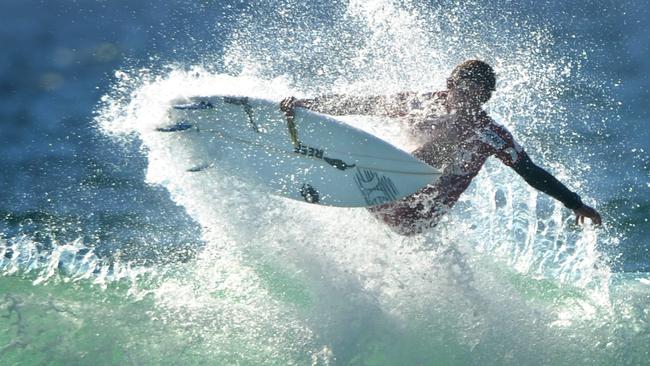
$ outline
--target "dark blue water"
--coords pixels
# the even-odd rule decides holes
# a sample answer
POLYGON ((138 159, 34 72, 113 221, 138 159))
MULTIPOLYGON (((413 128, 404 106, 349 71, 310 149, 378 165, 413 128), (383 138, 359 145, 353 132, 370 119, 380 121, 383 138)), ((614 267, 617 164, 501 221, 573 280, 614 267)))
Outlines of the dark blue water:
MULTIPOLYGON (((613 273, 627 276, 650 271, 650 109, 650 27, 647 21, 650 11, 643 1, 539 1, 479 3, 456 6, 435 2, 380 3, 376 23, 351 17, 348 2, 335 1, 318 5, 269 1, 258 4, 204 1, 3 1, 0 5, 0 194, 0 244, 6 247, 28 240, 47 259, 56 248, 79 239, 83 244, 83 254, 91 252, 106 263, 128 262, 161 272, 164 265, 190 263, 201 257, 208 240, 203 221, 161 186, 144 182, 149 159, 137 138, 117 139, 106 136, 97 127, 97 116, 106 112, 102 96, 132 95, 144 82, 118 84, 116 71, 136 75, 144 69, 153 78, 200 65, 204 72, 271 79, 280 77, 295 90, 315 93, 336 91, 337 85, 378 78, 388 90, 408 88, 413 73, 406 69, 427 63, 424 51, 405 50, 405 70, 379 75, 376 68, 355 65, 356 49, 372 42, 367 34, 380 34, 388 52, 376 45, 363 57, 395 63, 399 57, 389 43, 411 34, 380 11, 392 7, 416 15, 433 46, 450 51, 430 62, 445 71, 462 59, 484 54, 503 74, 504 100, 518 101, 517 86, 508 82, 508 74, 517 67, 560 76, 563 70, 545 68, 550 64, 568 66, 569 76, 558 78, 562 87, 555 99, 539 96, 540 103, 521 102, 527 110, 511 110, 502 101, 492 107, 497 115, 510 117, 515 134, 539 164, 569 174, 565 177, 604 217, 596 248, 613 273), (518 34, 534 40, 536 31, 544 39, 536 43, 543 46, 521 63, 513 62, 517 55, 529 52, 523 43, 518 51, 518 34), (305 29, 321 34, 324 44, 319 44, 305 29), (465 29, 459 40, 453 40, 460 26, 465 29), (449 14, 429 18, 447 10, 449 14)), ((635 298, 632 290, 612 290, 615 305, 633 297, 638 312, 614 321, 616 326, 597 324, 617 337, 595 335, 603 362, 641 364, 645 350, 632 341, 630 350, 619 345, 630 339, 641 339, 626 327, 647 330, 649 300, 645 286, 635 298)), ((383 364, 373 349, 392 342, 360 332, 344 337, 325 321, 326 325, 309 327, 317 359, 338 364, 383 364), (368 345, 366 352, 357 351, 344 340, 368 345)), ((9 310, 12 299, 25 303, 25 318, 41 305, 50 290, 38 286, 26 268, 10 271, 0 264, 0 303, 9 310)), ((260 358, 245 358, 246 347, 225 356, 199 358, 199 351, 184 358, 177 352, 178 362, 195 363, 215 359, 248 364, 306 362, 293 347, 270 343, 269 350, 277 345, 277 354, 253 350, 260 358)), ((278 294, 274 299, 290 306, 318 307, 319 300, 304 300, 302 282, 260 270, 278 294)), ((506 363, 507 357, 490 359, 489 350, 460 341, 441 359, 452 364, 506 363)), ((8 325, 9 339, 0 337, 0 355, 17 364, 45 364, 47 359, 29 359, 25 338, 8 325)), ((509 286, 540 292, 535 301, 560 301, 578 296, 558 284, 533 285, 530 277, 508 281, 509 286)), ((425 314, 421 330, 405 332, 405 340, 394 346, 421 356, 420 360, 395 353, 391 357, 426 364, 426 347, 413 339, 437 323, 435 314, 425 314)), ((147 329, 164 334, 173 330, 145 326, 137 327, 140 341, 116 340, 125 355, 134 344, 143 347, 145 356, 104 358, 106 365, 144 359, 157 351, 145 340, 147 329)), ((106 306, 93 309, 120 314, 157 313, 157 306, 123 305, 132 299, 117 291, 106 306)), ((99 343, 83 344, 84 332, 69 331, 75 335, 67 348, 92 350, 90 358, 60 351, 54 364, 93 359, 99 343)), ((60 303, 72 309, 80 301, 63 274, 52 290, 60 303)), ((392 323, 377 315, 367 315, 359 325, 368 329, 395 331, 392 323)), ((564 364, 568 358, 521 358, 518 352, 512 361, 564 364)), ((543 339, 549 354, 566 346, 543 339)), ((206 334, 188 328, 183 335, 193 334, 198 345, 206 334)), ((305 279, 308 288, 337 286, 305 279)), ((492 340, 507 328, 479 333, 492 340)), ((57 317, 43 331, 56 334, 57 317)), ((219 348, 234 347, 221 339, 211 340, 219 348)), ((575 325, 576 333, 594 326, 587 322, 575 325)), ((81 293, 93 299, 95 289, 81 289, 81 293)), ((550 334, 553 341, 575 333, 550 334)), ((35 337, 31 350, 44 350, 35 337)), ((352 294, 365 299, 367 289, 352 294)), ((526 310, 517 309, 527 325, 526 310)), ((87 323, 102 324, 101 319, 91 318, 87 323)), ((580 229, 571 228, 571 235, 580 236, 580 229)), ((188 324, 206 319, 189 317, 188 324)), ((5 258, 12 259, 13 251, 4 251, 5 258)), ((571 239, 569 248, 582 242, 571 239)), ((504 180, 517 178, 496 174, 504 180)), ((472 215, 459 210, 457 216, 472 215)))

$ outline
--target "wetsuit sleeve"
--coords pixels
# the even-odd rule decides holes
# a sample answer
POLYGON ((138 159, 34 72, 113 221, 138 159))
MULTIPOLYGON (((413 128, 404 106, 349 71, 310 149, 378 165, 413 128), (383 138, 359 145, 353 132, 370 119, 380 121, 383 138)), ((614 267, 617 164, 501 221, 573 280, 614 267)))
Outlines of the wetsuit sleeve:
POLYGON ((496 149, 495 154, 505 165, 509 166, 527 182, 532 187, 547 194, 561 202, 569 209, 577 209, 583 205, 579 195, 573 192, 560 182, 552 175, 542 168, 534 164, 528 155, 514 139, 510 133, 504 128, 499 127, 494 129, 494 134, 498 136, 497 141, 500 142, 496 145, 492 144, 496 149))
POLYGON ((534 164, 527 154, 523 153, 516 163, 512 167, 529 185, 547 194, 563 203, 568 209, 576 209, 582 206, 583 204, 578 194, 570 190, 552 175, 542 168, 534 164))
POLYGON ((402 115, 407 113, 407 101, 414 93, 398 93, 398 94, 387 96, 353 96, 337 94, 326 95, 313 98, 301 99, 295 102, 295 106, 305 108, 320 113, 332 115, 368 115, 389 116, 393 117, 402 115))

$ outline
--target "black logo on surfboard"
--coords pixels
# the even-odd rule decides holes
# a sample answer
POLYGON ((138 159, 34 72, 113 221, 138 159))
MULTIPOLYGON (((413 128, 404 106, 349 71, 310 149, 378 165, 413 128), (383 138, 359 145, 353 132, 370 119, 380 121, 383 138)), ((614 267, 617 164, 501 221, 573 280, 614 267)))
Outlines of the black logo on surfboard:
POLYGON ((324 150, 308 146, 300 142, 294 147, 294 152, 299 154, 320 159, 324 161, 335 168, 341 170, 345 170, 349 168, 355 167, 355 164, 349 164, 339 159, 335 159, 324 156, 324 150))
POLYGON ((363 196, 366 203, 371 206, 383 204, 388 202, 395 201, 399 195, 397 188, 389 177, 379 174, 373 170, 358 168, 355 177, 356 184, 363 196))
POLYGON ((323 157, 323 160, 329 164, 337 169, 341 170, 345 170, 356 166, 355 164, 348 164, 345 162, 339 159, 334 159, 326 157, 323 157))

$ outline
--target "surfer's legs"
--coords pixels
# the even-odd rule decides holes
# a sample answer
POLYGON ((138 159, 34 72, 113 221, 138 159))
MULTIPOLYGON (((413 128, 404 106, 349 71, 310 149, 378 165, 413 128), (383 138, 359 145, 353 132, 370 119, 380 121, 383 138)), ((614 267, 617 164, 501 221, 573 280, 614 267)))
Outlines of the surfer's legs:
POLYGON ((421 203, 415 203, 407 200, 400 201, 378 206, 368 208, 368 211, 381 221, 387 225, 398 234, 408 236, 419 234, 435 226, 444 212, 439 205, 434 205, 427 207, 421 203))

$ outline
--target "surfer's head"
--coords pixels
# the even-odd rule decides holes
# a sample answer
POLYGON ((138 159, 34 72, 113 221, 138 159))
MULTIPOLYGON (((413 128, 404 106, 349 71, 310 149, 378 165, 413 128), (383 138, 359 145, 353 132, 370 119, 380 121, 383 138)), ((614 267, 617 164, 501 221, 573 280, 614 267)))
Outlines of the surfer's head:
POLYGON ((491 66, 484 62, 479 60, 468 60, 458 65, 452 72, 447 81, 447 85, 449 92, 447 99, 450 105, 455 108, 480 108, 480 106, 489 100, 496 86, 496 77, 494 71, 491 66))

